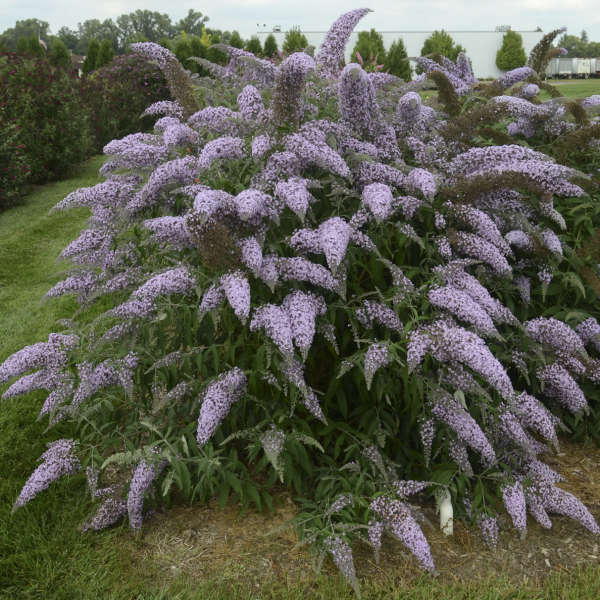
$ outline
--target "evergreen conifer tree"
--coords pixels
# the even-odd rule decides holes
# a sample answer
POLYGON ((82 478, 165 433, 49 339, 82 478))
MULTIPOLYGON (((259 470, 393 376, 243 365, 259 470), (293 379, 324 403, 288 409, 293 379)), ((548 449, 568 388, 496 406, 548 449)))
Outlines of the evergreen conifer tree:
POLYGON ((28 39, 27 46, 27 50, 31 55, 36 56, 42 56, 46 53, 43 48, 39 42, 37 36, 32 36, 28 39))
POLYGON ((266 37, 264 44, 264 55, 269 58, 270 58, 276 55, 278 50, 278 46, 274 35, 271 33, 266 37))
POLYGON ((455 61, 459 53, 464 50, 461 45, 456 45, 452 37, 443 29, 440 31, 434 31, 432 35, 428 38, 425 41, 421 51, 421 56, 426 56, 433 53, 438 53, 454 61, 455 61))
POLYGON ((85 76, 90 72, 95 69, 96 62, 100 47, 98 40, 93 37, 89 42, 85 59, 82 66, 82 71, 85 76))
POLYGON ((372 28, 369 32, 365 31, 358 32, 358 38, 351 55, 351 62, 363 62, 363 67, 367 70, 373 71, 378 64, 382 64, 386 59, 386 53, 381 34, 372 28), (361 59, 358 58, 357 51, 360 55, 361 59))
POLYGON ((50 62, 56 66, 60 66, 66 69, 71 69, 72 65, 71 56, 69 51, 64 43, 60 38, 56 38, 53 43, 49 55, 50 62))
POLYGON ((159 45, 169 50, 172 50, 171 44, 171 40, 167 37, 161 37, 158 42, 159 45))
POLYGON ((175 46, 174 52, 177 58, 181 64, 185 69, 195 71, 192 61, 187 60, 189 57, 194 55, 192 51, 190 40, 186 37, 178 40, 175 46))
POLYGON ((286 31, 282 49, 284 53, 288 56, 293 53, 303 51, 308 45, 308 41, 305 35, 302 34, 299 27, 294 27, 287 32, 286 31))
POLYGON ((111 63, 114 57, 114 50, 111 41, 105 38, 101 43, 96 60, 95 68, 97 69, 107 65, 111 63))
POLYGON ((28 43, 28 39, 25 37, 20 37, 18 40, 16 47, 16 53, 20 54, 24 54, 29 52, 28 43))
POLYGON ((229 45, 232 46, 236 48, 242 49, 244 46, 244 42, 240 35, 238 31, 233 31, 229 40, 229 45))
POLYGON ((251 52, 257 56, 261 56, 263 52, 261 43, 257 36, 252 36, 247 42, 245 48, 247 51, 251 52))
POLYGON ((496 66, 502 70, 508 71, 525 65, 527 58, 522 43, 522 36, 516 32, 509 30, 504 34, 502 45, 496 55, 496 66))
POLYGON ((402 39, 398 39, 393 42, 388 52, 384 65, 384 70, 401 78, 406 81, 410 81, 412 76, 410 62, 402 39))

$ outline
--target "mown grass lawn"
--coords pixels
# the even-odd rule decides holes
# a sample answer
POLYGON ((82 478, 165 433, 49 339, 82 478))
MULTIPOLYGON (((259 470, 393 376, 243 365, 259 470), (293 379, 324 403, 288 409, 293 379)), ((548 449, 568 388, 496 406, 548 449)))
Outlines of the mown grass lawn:
MULTIPOLYGON (((11 515, 11 507, 49 441, 64 437, 75 437, 75 431, 65 424, 44 433, 46 421, 35 422, 44 394, 34 393, 1 403, 0 416, 0 599, 188 599, 281 598, 285 599, 330 598, 353 598, 350 589, 339 576, 313 575, 309 583, 288 581, 257 589, 241 579, 229 580, 226 572, 217 578, 168 577, 153 563, 138 560, 145 538, 134 539, 126 523, 102 532, 81 534, 78 529, 92 508, 83 473, 57 481, 28 504, 11 515)), ((98 156, 88 160, 70 180, 37 187, 25 200, 24 204, 0 214, 0 362, 23 346, 47 339, 48 334, 57 329, 57 320, 71 315, 76 302, 70 297, 41 302, 45 292, 59 279, 65 266, 57 262, 58 253, 84 228, 88 212, 82 209, 48 215, 48 211, 71 191, 102 181, 96 174, 105 157, 98 156)), ((600 599, 600 569, 588 568, 569 574, 555 574, 542 583, 518 586, 496 576, 482 582, 460 583, 424 576, 416 581, 405 581, 402 573, 383 573, 376 581, 363 581, 363 597, 420 600, 436 598, 442 600, 474 598, 481 600, 518 599, 529 600, 564 599, 600 599)), ((152 528, 152 518, 145 527, 152 528)), ((335 572, 329 564, 327 573, 335 572)))
MULTIPOLYGON (((600 78, 591 78, 589 79, 576 79, 572 80, 562 79, 548 79, 547 82, 558 87, 563 96, 574 99, 587 97, 596 94, 600 94, 600 78)), ((437 90, 426 90, 419 93, 423 99, 432 98, 437 97, 437 90)), ((542 90, 538 97, 542 101, 550 98, 549 94, 542 90)))

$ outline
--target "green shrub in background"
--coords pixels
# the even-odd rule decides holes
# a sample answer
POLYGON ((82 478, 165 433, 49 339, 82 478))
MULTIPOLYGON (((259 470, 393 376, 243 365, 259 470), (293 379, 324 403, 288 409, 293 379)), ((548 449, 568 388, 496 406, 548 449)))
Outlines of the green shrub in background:
POLYGON ((95 65, 95 69, 98 69, 111 63, 114 57, 114 49, 110 40, 104 39, 101 43, 99 49, 96 59, 95 65))
POLYGON ((111 64, 98 70, 81 81, 81 96, 90 113, 93 147, 95 152, 100 152, 105 144, 113 139, 122 137, 130 133, 151 128, 156 117, 145 117, 140 121, 140 116, 147 106, 159 100, 169 99, 170 95, 164 77, 158 67, 136 54, 117 56, 111 64))
POLYGON ((366 71, 375 71, 378 65, 385 62, 386 57, 386 53, 381 34, 374 29, 367 31, 359 31, 358 38, 352 52, 350 62, 361 63, 366 71))
POLYGON ((260 41, 257 36, 253 36, 246 42, 245 49, 250 52, 251 52, 257 56, 263 56, 263 49, 260 41))
POLYGON ((412 76, 412 70, 409 62, 407 53, 402 39, 398 39, 393 42, 386 56, 384 63, 384 71, 388 72, 401 78, 406 81, 410 81, 412 76))
POLYGON ((238 31, 233 31, 231 36, 229 40, 229 45, 234 47, 237 48, 242 49, 244 46, 244 42, 240 35, 238 31))
POLYGON ((94 38, 90 40, 84 62, 82 66, 82 71, 84 75, 86 75, 95 69, 97 57, 100 49, 100 45, 98 41, 94 38))
POLYGON ((72 64, 71 55, 69 51, 62 40, 56 38, 53 42, 48 56, 51 63, 55 66, 59 66, 66 69, 72 69, 72 64))
POLYGON ((28 41, 28 49, 30 54, 34 56, 43 56, 47 53, 41 45, 39 41, 35 36, 31 36, 28 41))
POLYGON ((271 58, 277 54, 278 48, 276 40, 274 34, 269 34, 265 40, 264 45, 264 53, 265 57, 271 58))
POLYGON ((496 66, 502 70, 511 70, 525 65, 527 58, 522 43, 522 36, 516 32, 509 30, 504 34, 502 45, 496 55, 496 66))
POLYGON ((163 37, 159 40, 158 44, 163 47, 172 51, 172 44, 170 39, 166 37, 163 37))
POLYGON ((282 48, 283 52, 288 56, 293 53, 302 51, 309 45, 306 36, 302 34, 299 27, 293 27, 287 32, 286 32, 282 48))
POLYGON ((4 100, 0 105, 0 129, 3 133, 0 137, 0 212, 16 203, 23 194, 30 174, 25 154, 24 146, 18 142, 20 127, 15 122, 5 117, 5 105, 4 100))
POLYGON ((27 38, 23 37, 20 37, 18 41, 16 47, 16 53, 20 54, 24 54, 28 52, 28 42, 27 38))
POLYGON ((41 183, 58 179, 68 174, 73 166, 88 156, 91 148, 88 112, 79 93, 79 81, 75 73, 53 65, 47 58, 24 56, 10 53, 3 56, 0 65, 0 85, 4 118, 18 127, 17 144, 24 146, 26 160, 31 172, 29 180, 33 183, 41 183))

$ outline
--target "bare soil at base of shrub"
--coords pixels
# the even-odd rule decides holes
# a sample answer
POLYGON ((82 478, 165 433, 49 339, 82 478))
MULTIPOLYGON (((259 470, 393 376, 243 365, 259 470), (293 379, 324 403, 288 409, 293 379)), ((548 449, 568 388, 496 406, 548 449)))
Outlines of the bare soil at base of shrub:
MULTIPOLYGON (((314 576, 315 560, 305 545, 295 549, 299 539, 292 528, 282 527, 296 515, 297 509, 289 495, 282 493, 279 497, 279 507, 270 515, 248 510, 243 516, 236 505, 220 510, 215 503, 208 506, 174 507, 167 512, 157 512, 147 523, 132 560, 141 566, 151 563, 164 574, 165 582, 184 574, 195 580, 214 578, 245 584, 257 591, 274 583, 295 584, 308 581, 314 576), (275 533, 265 534, 279 528, 275 533)), ((600 561, 600 539, 566 516, 551 515, 553 526, 547 531, 528 516, 527 536, 522 541, 506 515, 500 516, 500 532, 498 546, 494 551, 485 545, 478 530, 456 520, 453 537, 445 537, 440 531, 433 505, 420 506, 427 520, 422 527, 429 542, 436 566, 436 577, 449 582, 470 582, 495 576, 504 577, 517 585, 522 583, 539 584, 553 572, 574 573, 579 566, 598 565, 600 561)), ((565 478, 559 485, 582 500, 596 519, 600 521, 600 449, 562 440, 560 454, 543 456, 544 460, 565 478)), ((413 555, 392 537, 384 537, 380 563, 376 564, 370 547, 359 543, 353 547, 357 576, 371 580, 394 577, 406 583, 421 577, 423 572, 413 555)), ((323 565, 324 572, 335 574, 337 570, 328 558, 323 565)))

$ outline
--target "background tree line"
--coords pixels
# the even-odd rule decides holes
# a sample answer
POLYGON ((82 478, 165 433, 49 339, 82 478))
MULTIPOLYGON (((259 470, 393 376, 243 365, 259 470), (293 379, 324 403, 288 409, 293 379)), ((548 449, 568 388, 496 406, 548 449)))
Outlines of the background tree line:
POLYGON ((564 34, 558 41, 558 47, 564 47, 568 52, 566 57, 589 58, 596 58, 600 57, 600 42, 595 42, 589 41, 587 33, 584 29, 579 36, 564 34))

